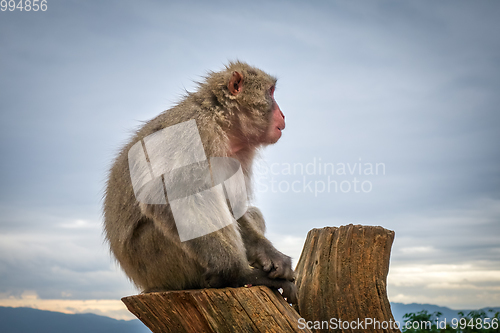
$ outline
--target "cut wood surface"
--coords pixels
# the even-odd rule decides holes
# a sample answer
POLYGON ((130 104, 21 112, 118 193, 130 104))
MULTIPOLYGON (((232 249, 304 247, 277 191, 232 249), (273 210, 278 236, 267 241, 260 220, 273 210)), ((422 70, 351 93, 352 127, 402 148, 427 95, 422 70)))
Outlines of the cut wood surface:
POLYGON ((394 232, 381 227, 352 225, 314 229, 309 232, 300 258, 296 270, 298 293, 298 310, 301 317, 310 322, 323 321, 343 323, 336 329, 329 325, 329 329, 320 329, 316 332, 401 332, 395 326, 386 290, 386 284, 389 265, 391 248, 394 238, 394 232), (366 325, 372 319, 373 325, 366 325), (364 324, 361 330, 359 323, 364 324))
POLYGON ((212 289, 160 292, 136 295, 122 298, 128 309, 135 315, 154 333, 163 333, 168 332, 181 333, 185 332, 199 333, 208 332, 221 333, 232 332, 236 333, 253 332, 310 332, 310 330, 298 330, 298 323, 299 315, 277 292, 263 286, 255 286, 248 288, 234 288, 212 289))

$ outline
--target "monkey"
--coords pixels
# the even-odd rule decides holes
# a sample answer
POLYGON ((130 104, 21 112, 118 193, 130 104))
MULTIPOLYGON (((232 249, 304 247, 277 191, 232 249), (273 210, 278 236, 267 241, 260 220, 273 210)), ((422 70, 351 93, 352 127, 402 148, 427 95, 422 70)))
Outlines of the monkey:
MULTIPOLYGON (((178 210, 165 187, 169 176, 175 185, 168 190, 175 191, 191 186, 197 191, 210 190, 206 185, 190 185, 194 179, 209 178, 210 168, 205 161, 195 163, 198 167, 168 176, 162 174, 158 194, 165 198, 163 203, 140 201, 134 187, 131 171, 137 167, 129 160, 134 147, 144 148, 146 140, 156 133, 193 121, 202 144, 202 152, 207 159, 220 157, 233 159, 239 162, 243 176, 246 196, 252 198, 251 182, 252 164, 259 149, 279 141, 285 126, 285 118, 274 97, 277 79, 261 70, 239 61, 228 63, 223 70, 216 72, 210 71, 197 86, 197 91, 186 93, 179 103, 142 125, 118 154, 108 174, 103 203, 104 233, 112 253, 127 276, 143 292, 231 287, 239 287, 247 285, 262 285, 282 290, 282 295, 290 303, 297 303, 297 297, 291 258, 277 250, 265 236, 265 221, 259 208, 249 206, 242 216, 229 217, 232 222, 212 232, 184 241, 175 217, 191 214, 193 219, 204 223, 208 219, 233 213, 226 200, 216 198, 203 203, 203 210, 178 210)), ((162 157, 175 159, 177 152, 172 151, 162 157)), ((183 141, 186 130, 173 138, 183 141)), ((156 156, 145 156, 148 163, 156 156)), ((188 143, 186 149, 197 144, 188 143)))

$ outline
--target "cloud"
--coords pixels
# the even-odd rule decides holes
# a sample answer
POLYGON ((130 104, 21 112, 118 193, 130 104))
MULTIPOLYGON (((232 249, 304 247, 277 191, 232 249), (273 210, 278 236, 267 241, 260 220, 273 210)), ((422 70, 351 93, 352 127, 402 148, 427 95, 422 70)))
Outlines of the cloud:
POLYGON ((467 264, 420 265, 412 264, 391 266, 388 281, 388 295, 391 302, 442 304, 452 304, 454 309, 467 308, 480 308, 488 306, 496 306, 500 301, 500 269, 496 268, 481 267, 480 264, 471 263, 467 264), (415 294, 415 288, 421 291, 415 294))
POLYGON ((119 300, 114 299, 108 300, 104 299, 82 300, 56 299, 44 300, 46 299, 40 299, 35 291, 24 291, 20 298, 10 297, 4 297, 0 298, 0 306, 13 307, 29 307, 42 310, 54 311, 71 314, 80 313, 91 313, 111 317, 120 320, 126 320, 137 319, 127 309, 124 303, 119 300))

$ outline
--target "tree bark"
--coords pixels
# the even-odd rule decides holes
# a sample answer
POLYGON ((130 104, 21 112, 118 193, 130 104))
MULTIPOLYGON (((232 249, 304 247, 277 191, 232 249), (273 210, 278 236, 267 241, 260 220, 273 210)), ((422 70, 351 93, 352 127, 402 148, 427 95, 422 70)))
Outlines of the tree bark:
POLYGON ((236 333, 251 332, 310 332, 310 330, 298 330, 298 323, 299 315, 277 292, 263 286, 255 286, 248 288, 233 288, 174 291, 143 294, 121 298, 128 309, 135 315, 154 333, 163 333, 167 332, 180 333, 186 332, 199 333, 208 332, 221 333, 232 332, 236 333))
POLYGON ((395 325, 389 302, 387 298, 386 285, 392 243, 394 238, 394 232, 381 227, 352 225, 314 229, 309 232, 300 258, 296 270, 298 293, 298 310, 301 316, 307 321, 328 321, 328 328, 312 330, 318 332, 401 332, 395 325), (366 325, 372 319, 372 324, 366 325), (337 328, 333 325, 337 322, 337 328))

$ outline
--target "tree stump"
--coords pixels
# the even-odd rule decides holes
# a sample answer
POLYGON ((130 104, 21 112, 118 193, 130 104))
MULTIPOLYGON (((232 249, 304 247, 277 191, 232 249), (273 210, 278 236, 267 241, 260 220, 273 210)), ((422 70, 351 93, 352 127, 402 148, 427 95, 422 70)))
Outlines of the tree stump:
POLYGON ((155 333, 212 332, 217 333, 236 332, 312 332, 307 327, 317 332, 400 332, 395 324, 387 297, 386 284, 392 243, 394 239, 394 232, 380 227, 352 225, 314 229, 309 232, 296 270, 298 293, 298 313, 289 306, 277 292, 265 287, 210 289, 165 292, 144 294, 122 298, 128 309, 155 333))
POLYGON ((122 298, 128 309, 142 321, 153 333, 164 333, 168 332, 179 333, 201 333, 208 332, 221 333, 232 332, 236 333, 253 332, 310 332, 310 330, 298 330, 298 323, 299 315, 277 292, 263 286, 255 286, 248 288, 234 288, 212 289, 160 292, 136 295, 122 298))
POLYGON ((314 229, 309 232, 300 258, 296 270, 298 293, 298 309, 300 316, 311 323, 309 327, 318 322, 328 321, 328 325, 316 326, 315 332, 401 332, 395 325, 386 291, 386 281, 389 267, 390 253, 395 232, 380 227, 353 225, 345 226, 314 229), (366 318, 374 322, 368 326, 366 318))

